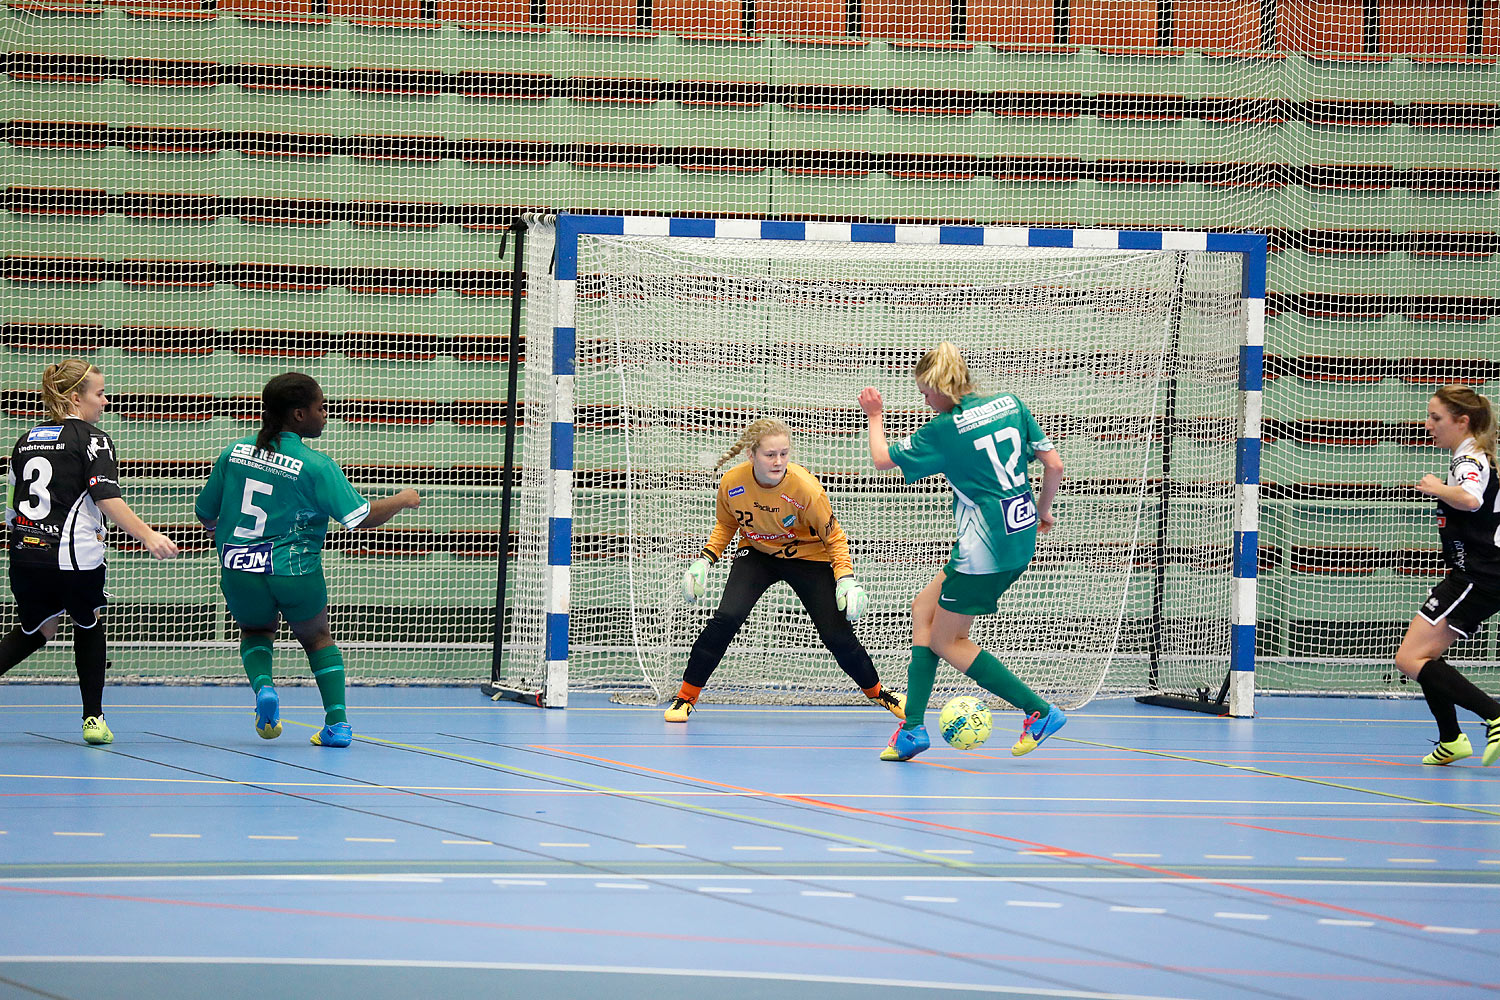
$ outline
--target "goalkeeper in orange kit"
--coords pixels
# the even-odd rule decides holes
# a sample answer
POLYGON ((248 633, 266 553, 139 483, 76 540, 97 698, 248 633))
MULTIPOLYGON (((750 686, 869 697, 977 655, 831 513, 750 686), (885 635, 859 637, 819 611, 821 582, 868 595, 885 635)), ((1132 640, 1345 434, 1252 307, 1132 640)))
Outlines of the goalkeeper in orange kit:
POLYGON ((854 576, 846 535, 834 516, 823 485, 804 467, 790 462, 791 430, 784 422, 766 417, 750 424, 735 445, 716 463, 716 469, 744 450, 750 457, 724 474, 717 492, 716 524, 704 548, 682 576, 683 597, 691 604, 703 596, 708 572, 738 532, 740 543, 719 606, 693 645, 680 689, 664 715, 667 722, 686 722, 702 690, 762 594, 775 582, 786 582, 802 601, 822 639, 842 670, 850 676, 870 700, 904 720, 904 698, 883 688, 872 660, 851 627, 868 608, 868 597, 854 576))

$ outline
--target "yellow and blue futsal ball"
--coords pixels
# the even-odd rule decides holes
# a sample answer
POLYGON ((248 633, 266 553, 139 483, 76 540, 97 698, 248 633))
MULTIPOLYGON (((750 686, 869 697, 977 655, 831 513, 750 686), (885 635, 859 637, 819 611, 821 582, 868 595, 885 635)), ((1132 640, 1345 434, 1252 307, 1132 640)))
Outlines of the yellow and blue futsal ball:
POLYGON ((939 727, 944 740, 955 748, 963 750, 976 748, 984 743, 992 733, 993 723, 991 711, 977 699, 969 696, 960 696, 947 701, 940 714, 939 727))

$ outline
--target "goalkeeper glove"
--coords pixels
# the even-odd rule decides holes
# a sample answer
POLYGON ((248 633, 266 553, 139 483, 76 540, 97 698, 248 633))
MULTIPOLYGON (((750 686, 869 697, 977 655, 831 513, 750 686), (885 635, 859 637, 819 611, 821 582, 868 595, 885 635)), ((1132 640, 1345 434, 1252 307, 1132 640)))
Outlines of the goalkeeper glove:
POLYGON ((836 600, 838 609, 844 611, 848 621, 856 622, 865 614, 869 603, 866 591, 851 575, 837 581, 836 600))
POLYGON ((710 563, 708 559, 700 556, 691 563, 681 579, 681 587, 683 596, 686 602, 691 604, 703 596, 710 563))

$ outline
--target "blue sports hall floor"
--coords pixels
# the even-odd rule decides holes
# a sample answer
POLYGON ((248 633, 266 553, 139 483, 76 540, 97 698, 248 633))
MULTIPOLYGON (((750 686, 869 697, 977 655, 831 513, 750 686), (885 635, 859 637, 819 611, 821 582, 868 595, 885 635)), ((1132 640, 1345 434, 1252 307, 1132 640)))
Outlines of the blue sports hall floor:
MULTIPOLYGON (((283 688, 284 735, 272 743, 255 736, 248 688, 107 687, 106 713, 117 740, 103 749, 81 743, 75 688, 0 684, 0 998, 472 997, 828 1000, 939 997, 1462 999, 1500 994, 1500 765, 1421 766, 1435 727, 1418 701, 1260 697, 1256 720, 1231 720, 1116 701, 1094 702, 1030 757, 1009 755, 1019 717, 999 714, 991 743, 967 753, 941 746, 905 765, 876 759, 894 721, 876 710, 703 707, 686 727, 664 724, 659 709, 627 707, 583 695, 566 712, 487 702, 475 689, 351 688, 355 745, 342 751, 308 745, 321 716, 313 688, 283 688)), ((1483 728, 1464 719, 1477 746, 1483 728)))

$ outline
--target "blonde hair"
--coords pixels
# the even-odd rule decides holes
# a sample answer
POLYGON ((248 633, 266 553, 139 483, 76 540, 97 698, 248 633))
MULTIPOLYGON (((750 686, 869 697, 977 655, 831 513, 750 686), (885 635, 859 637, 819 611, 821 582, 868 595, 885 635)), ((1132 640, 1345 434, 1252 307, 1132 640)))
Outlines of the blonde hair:
POLYGON ((65 420, 74 408, 69 396, 81 387, 90 374, 103 374, 102 370, 86 360, 78 358, 69 358, 50 365, 44 371, 41 382, 42 399, 49 419, 58 422, 65 420))
POLYGON ((737 442, 722 456, 714 466, 716 470, 748 447, 752 452, 758 448, 762 440, 768 437, 782 435, 791 438, 791 429, 787 424, 777 418, 761 418, 748 425, 737 442))
POLYGON ((974 392, 978 388, 971 376, 968 366, 956 346, 950 342, 944 341, 923 356, 914 368, 914 377, 917 382, 939 392, 956 405, 964 396, 974 392))
POLYGON ((1497 442, 1496 421, 1490 401, 1467 386, 1449 383, 1439 388, 1433 393, 1433 397, 1440 401, 1454 419, 1467 416, 1470 434, 1479 448, 1490 460, 1492 466, 1496 465, 1496 448, 1497 442))

